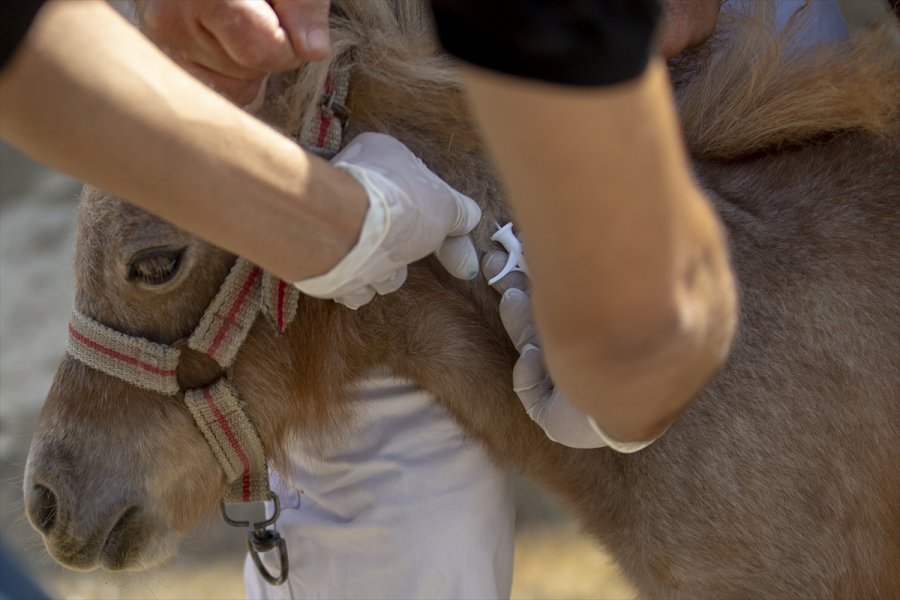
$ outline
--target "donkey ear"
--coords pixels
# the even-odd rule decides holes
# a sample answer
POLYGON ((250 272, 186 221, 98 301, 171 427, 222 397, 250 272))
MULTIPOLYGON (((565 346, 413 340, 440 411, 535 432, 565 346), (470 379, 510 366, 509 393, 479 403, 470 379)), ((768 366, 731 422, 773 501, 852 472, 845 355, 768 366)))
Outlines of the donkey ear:
POLYGON ((146 288, 156 288, 172 281, 182 266, 186 247, 177 248, 169 247, 157 247, 144 249, 132 255, 128 262, 125 276, 127 281, 146 288))

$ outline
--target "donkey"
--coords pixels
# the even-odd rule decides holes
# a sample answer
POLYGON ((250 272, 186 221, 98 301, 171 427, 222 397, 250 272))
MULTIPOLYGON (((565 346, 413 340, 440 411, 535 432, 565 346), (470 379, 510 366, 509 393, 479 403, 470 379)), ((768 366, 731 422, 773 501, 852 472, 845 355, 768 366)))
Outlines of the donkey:
MULTIPOLYGON (((900 228, 896 190, 900 189, 900 56, 890 35, 872 35, 853 44, 801 56, 790 55, 785 41, 746 21, 731 34, 728 46, 713 43, 672 65, 678 100, 695 174, 726 226, 742 306, 739 330, 728 362, 665 436, 638 454, 570 449, 552 442, 530 421, 509 386, 515 353, 497 317, 497 296, 484 281, 454 281, 430 258, 411 266, 405 287, 354 312, 329 301, 298 297, 295 320, 280 335, 263 319, 256 319, 228 372, 275 470, 285 468, 290 439, 332 440, 352 417, 344 398, 373 367, 386 367, 435 394, 467 432, 501 465, 519 471, 562 497, 590 534, 611 553, 640 594, 647 597, 900 597, 900 318, 900 228)), ((54 558, 71 568, 137 569, 166 559, 182 535, 217 507, 227 480, 179 394, 168 395, 134 386, 68 357, 63 358, 34 432, 25 478, 26 511, 54 558)), ((334 2, 331 65, 308 65, 272 88, 266 115, 289 133, 308 122, 328 73, 350 74, 350 134, 381 130, 401 139, 445 180, 481 203, 487 223, 508 219, 501 187, 468 120, 452 62, 435 52, 418 5, 372 0, 334 2)), ((172 346, 192 333, 237 259, 99 190, 87 188, 82 195, 76 244, 76 311, 126 335, 172 346)), ((200 352, 183 347, 176 377, 182 388, 208 384, 221 370, 200 352)), ((489 224, 475 230, 476 245, 489 249, 489 224)))

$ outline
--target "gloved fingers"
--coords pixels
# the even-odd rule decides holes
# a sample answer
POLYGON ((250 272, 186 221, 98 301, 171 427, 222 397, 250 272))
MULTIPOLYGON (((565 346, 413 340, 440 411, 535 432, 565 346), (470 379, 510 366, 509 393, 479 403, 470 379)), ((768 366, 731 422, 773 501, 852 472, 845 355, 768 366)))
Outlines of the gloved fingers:
POLYGON ((542 351, 534 345, 528 344, 523 348, 522 353, 513 370, 513 388, 531 417, 534 411, 540 410, 542 405, 549 401, 554 390, 554 386, 548 375, 544 364, 542 351))
POLYGON ((383 295, 391 293, 395 291, 401 287, 405 281, 407 276, 407 267, 404 265, 379 280, 372 283, 372 287, 378 294, 383 295))
POLYGON ((517 350, 522 353, 527 344, 537 345, 538 339, 531 308, 531 301, 526 293, 516 288, 510 288, 502 296, 499 308, 500 317, 506 330, 517 350))
POLYGON ((544 430, 550 439, 569 447, 586 449, 604 447, 608 444, 594 429, 588 416, 577 408, 570 404, 560 390, 556 388, 550 394, 545 404, 545 410, 539 415, 532 417, 544 430))
MULTIPOLYGON (((492 250, 485 255, 482 261, 482 272, 487 281, 493 278, 503 270, 509 258, 509 254, 501 250, 492 250)), ((514 288, 522 290, 527 293, 530 287, 530 280, 526 274, 517 270, 510 272, 491 286, 502 295, 509 289, 514 288)))
POLYGON ((478 273, 478 256, 471 238, 467 235, 453 237, 448 237, 442 244, 435 253, 438 260, 450 274, 459 279, 470 280, 476 277, 478 273))
POLYGON ((372 286, 366 286, 334 299, 335 301, 353 310, 356 310, 369 302, 374 298, 376 292, 372 286))
POLYGON ((551 440, 575 448, 596 448, 606 446, 605 441, 595 431, 586 414, 570 404, 554 385, 546 369, 543 359, 543 352, 539 347, 528 344, 522 349, 522 354, 513 371, 513 386, 528 414, 544 431, 551 440))
MULTIPOLYGON (((384 134, 368 132, 356 137, 331 160, 332 164, 345 168, 361 182, 371 201, 376 198, 382 202, 390 216, 385 225, 386 236, 381 243, 395 261, 412 262, 434 252, 447 238, 467 235, 481 219, 481 210, 473 200, 455 190, 432 171, 401 142, 384 134)), ((473 270, 477 271, 477 259, 473 270)))
POLYGON ((481 218, 481 210, 477 203, 467 196, 457 191, 441 180, 450 192, 455 201, 456 215, 448 232, 448 236, 459 236, 467 234, 471 232, 479 222, 481 218))

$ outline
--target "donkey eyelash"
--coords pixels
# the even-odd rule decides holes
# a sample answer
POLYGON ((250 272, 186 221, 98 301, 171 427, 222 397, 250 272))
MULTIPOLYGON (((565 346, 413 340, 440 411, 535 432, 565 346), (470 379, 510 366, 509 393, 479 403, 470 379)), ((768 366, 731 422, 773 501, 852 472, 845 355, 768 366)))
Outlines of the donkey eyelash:
POLYGON ((133 256, 129 263, 126 278, 129 282, 147 285, 160 285, 170 281, 177 272, 181 262, 185 248, 173 249, 165 249, 155 248, 142 251, 133 256))

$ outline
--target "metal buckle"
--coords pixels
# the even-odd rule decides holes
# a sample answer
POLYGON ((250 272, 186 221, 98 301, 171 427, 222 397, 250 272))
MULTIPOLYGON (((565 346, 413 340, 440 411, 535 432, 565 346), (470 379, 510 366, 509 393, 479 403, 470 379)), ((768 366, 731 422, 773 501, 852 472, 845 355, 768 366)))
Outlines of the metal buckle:
POLYGON ((338 118, 341 122, 343 127, 349 119, 351 112, 349 108, 345 104, 335 101, 336 92, 332 91, 325 96, 321 105, 324 108, 328 110, 338 118))
POLYGON ((280 500, 276 493, 270 491, 270 498, 273 502, 274 506, 273 516, 258 522, 253 522, 249 520, 245 521, 240 521, 230 518, 226 510, 226 505, 224 501, 220 501, 220 509, 223 518, 228 525, 235 527, 243 528, 264 529, 269 526, 274 525, 280 514, 280 500))
POLYGON ((223 518, 228 525, 243 528, 253 528, 248 534, 247 546, 251 557, 258 571, 265 581, 271 585, 281 585, 286 581, 289 571, 289 566, 286 543, 277 531, 265 529, 275 524, 280 515, 280 500, 276 493, 270 491, 270 498, 273 502, 274 508, 272 517, 255 522, 249 520, 243 521, 232 519, 227 513, 224 501, 219 504, 223 518), (260 554, 276 549, 278 550, 280 567, 277 575, 272 575, 263 563, 260 554))

